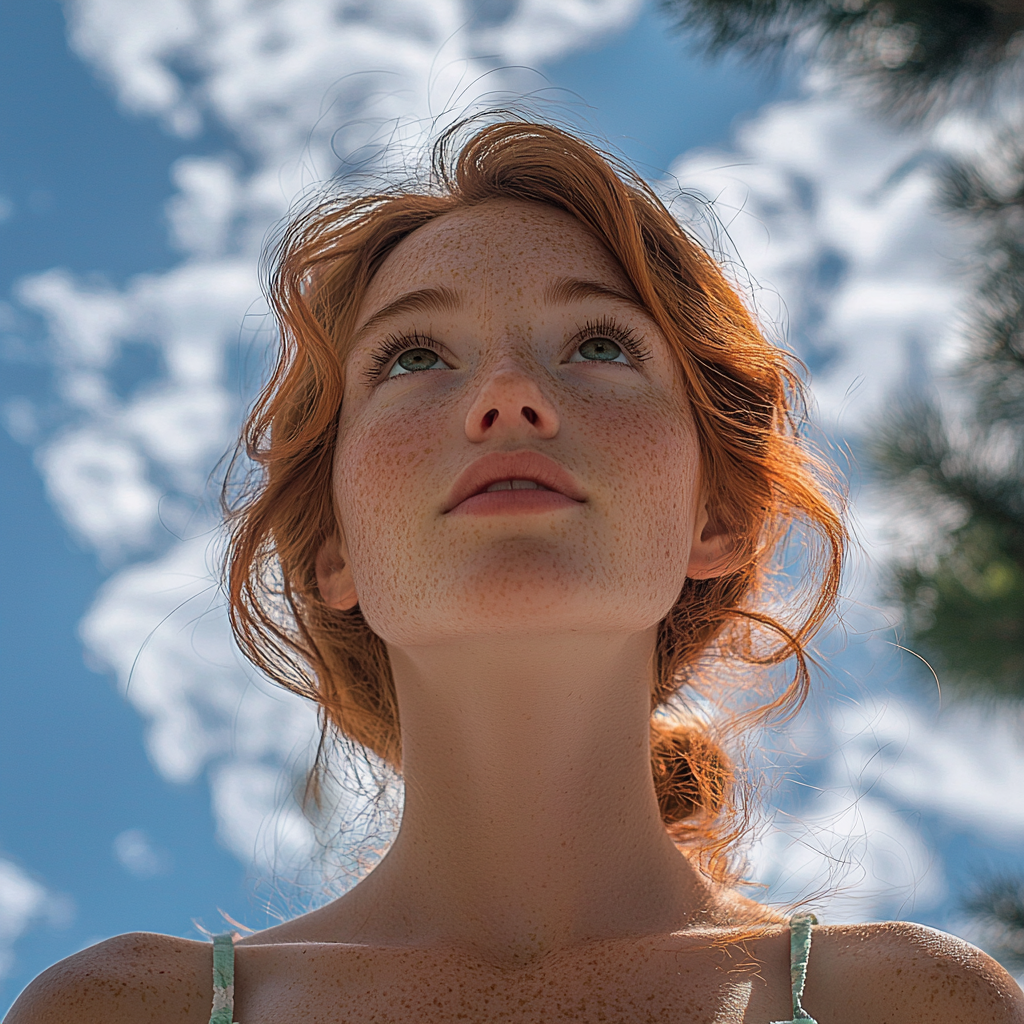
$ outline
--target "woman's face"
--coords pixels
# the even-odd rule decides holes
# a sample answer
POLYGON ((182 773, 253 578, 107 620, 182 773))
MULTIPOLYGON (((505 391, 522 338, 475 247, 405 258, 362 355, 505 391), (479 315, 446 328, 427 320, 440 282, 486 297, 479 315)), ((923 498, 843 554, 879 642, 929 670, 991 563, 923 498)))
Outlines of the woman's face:
POLYGON ((651 630, 675 602, 687 573, 692 541, 703 525, 697 440, 678 365, 662 333, 642 308, 620 266, 598 240, 569 215, 541 204, 498 201, 442 216, 405 238, 377 271, 360 309, 357 332, 348 356, 333 485, 344 537, 342 549, 367 624, 390 645, 415 646, 472 638, 565 632, 625 632, 651 630))

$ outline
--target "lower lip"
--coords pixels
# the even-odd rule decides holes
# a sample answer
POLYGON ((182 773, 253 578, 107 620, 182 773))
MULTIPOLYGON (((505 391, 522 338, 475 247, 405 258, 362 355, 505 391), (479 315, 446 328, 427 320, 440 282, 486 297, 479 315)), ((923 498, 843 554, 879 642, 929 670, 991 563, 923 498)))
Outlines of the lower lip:
POLYGON ((449 511, 449 515, 476 515, 483 516, 539 513, 560 510, 578 506, 583 504, 556 491, 533 489, 505 490, 481 493, 466 499, 449 511))

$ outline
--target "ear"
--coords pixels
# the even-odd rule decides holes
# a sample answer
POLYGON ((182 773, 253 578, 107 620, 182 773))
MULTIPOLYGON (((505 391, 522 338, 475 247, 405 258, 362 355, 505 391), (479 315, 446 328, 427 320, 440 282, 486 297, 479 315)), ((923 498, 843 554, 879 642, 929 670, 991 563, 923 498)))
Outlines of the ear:
POLYGON ((315 566, 318 587, 323 601, 330 607, 344 611, 350 610, 359 602, 342 539, 336 533, 324 543, 317 555, 315 566))
POLYGON ((709 513, 706 500, 702 500, 696 518, 687 571, 687 577, 694 579, 706 579, 719 577, 739 567, 740 562, 738 538, 719 523, 709 513))

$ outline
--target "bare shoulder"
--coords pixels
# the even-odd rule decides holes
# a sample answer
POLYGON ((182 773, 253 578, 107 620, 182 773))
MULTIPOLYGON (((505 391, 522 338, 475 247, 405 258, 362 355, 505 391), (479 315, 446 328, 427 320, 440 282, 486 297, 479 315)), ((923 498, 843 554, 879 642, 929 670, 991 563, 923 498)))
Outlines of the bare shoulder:
POLYGON ((901 922, 821 927, 816 929, 809 965, 805 1006, 812 1015, 830 1024, 959 1024, 984 1021, 993 1024, 1024 1024, 1024 994, 1009 973, 992 958, 966 941, 923 925, 901 922))
POLYGON ((101 942, 59 962, 38 976, 23 992, 6 1017, 3 1024, 113 1024, 136 1024, 143 1020, 157 1024, 208 1024, 212 995, 212 954, 207 943, 148 933, 129 933, 101 942))

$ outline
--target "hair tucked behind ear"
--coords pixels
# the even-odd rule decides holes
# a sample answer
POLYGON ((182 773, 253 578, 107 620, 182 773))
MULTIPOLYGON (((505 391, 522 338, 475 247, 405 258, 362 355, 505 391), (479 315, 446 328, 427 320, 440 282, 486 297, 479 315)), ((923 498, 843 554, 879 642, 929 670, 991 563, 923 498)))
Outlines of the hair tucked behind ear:
MULTIPOLYGON (((716 681, 707 664, 741 663, 761 667, 792 660, 796 670, 789 686, 759 707, 720 725, 720 733, 798 710, 807 693, 806 645, 835 604, 845 537, 838 500, 827 488, 828 472, 799 437, 803 390, 788 355, 765 339, 718 265, 681 227, 642 180, 577 137, 548 125, 504 120, 469 133, 474 124, 456 125, 435 144, 432 178, 420 188, 326 200, 292 221, 269 256, 268 294, 282 337, 278 363, 246 422, 241 445, 258 470, 225 506, 232 534, 226 566, 232 624, 241 649, 275 681, 318 702, 325 738, 335 729, 400 767, 401 741, 393 682, 385 644, 370 630, 357 607, 344 613, 327 607, 318 591, 314 566, 318 550, 338 531, 331 498, 332 465, 344 382, 343 366, 357 311, 371 278, 403 237, 449 211, 497 200, 519 200, 552 206, 573 216, 611 251, 675 353, 687 387, 702 454, 703 483, 712 520, 739 539, 734 570, 715 580, 685 580, 675 606, 659 626, 652 692, 652 712, 693 688, 706 694, 716 681), (773 555, 792 527, 801 525, 807 544, 800 585, 787 593, 773 581, 773 555)), ((742 829, 730 762, 702 726, 671 726, 656 718, 652 724, 652 766, 661 810, 669 831, 717 877, 728 877, 728 850, 742 829)))

